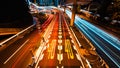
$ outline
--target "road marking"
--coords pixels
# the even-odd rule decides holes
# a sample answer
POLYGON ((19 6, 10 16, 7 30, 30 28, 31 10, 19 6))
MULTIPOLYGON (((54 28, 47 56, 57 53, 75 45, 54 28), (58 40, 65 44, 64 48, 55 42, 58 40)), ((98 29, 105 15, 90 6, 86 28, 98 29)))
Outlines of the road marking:
POLYGON ((62 50, 62 45, 58 45, 58 50, 62 50))
POLYGON ((62 30, 62 28, 59 28, 59 30, 62 30))
POLYGON ((78 54, 76 54, 77 59, 80 61, 82 60, 78 54))
POLYGON ((48 59, 54 59, 55 50, 56 46, 56 40, 52 40, 52 41, 48 49, 49 55, 48 54, 48 59))
POLYGON ((86 59, 87 65, 88 63, 89 68, 92 68, 89 61, 86 59))
POLYGON ((74 45, 74 41, 72 40, 71 41, 74 45))
POLYGON ((52 37, 50 36, 49 34, 48 38, 52 37))
POLYGON ((56 66, 56 68, 59 68, 59 66, 56 66))
POLYGON ((77 50, 77 49, 75 45, 73 45, 74 50, 78 51, 77 50))
POLYGON ((70 37, 71 38, 72 38, 71 34, 70 37))
POLYGON ((35 54, 36 60, 36 62, 38 58, 39 61, 43 59, 44 54, 43 53, 44 50, 46 50, 47 46, 43 46, 45 45, 44 41, 37 50, 35 54))
POLYGON ((63 50, 62 45, 58 45, 58 49, 60 54, 62 50, 62 48, 63 50))
POLYGON ((60 38, 58 41, 59 44, 62 44, 62 40, 60 38))
POLYGON ((41 61, 43 59, 44 55, 45 54, 41 54, 40 58, 38 59, 41 61))
POLYGON ((68 58, 69 59, 74 59, 74 55, 72 49, 71 44, 69 39, 68 39, 66 40, 65 41, 65 52, 67 52, 68 58))
POLYGON ((71 29, 73 28, 70 28, 73 34, 73 35, 75 38, 77 42, 80 47, 82 46, 78 40, 78 39, 75 34, 73 30, 71 29))
POLYGON ((47 39, 46 42, 47 43, 50 41, 47 39))
POLYGON ((61 68, 64 68, 64 66, 61 66, 61 68))
POLYGON ((62 30, 59 30, 60 33, 62 30))
POLYGON ((29 39, 25 41, 22 45, 23 46, 18 47, 20 48, 18 49, 7 59, 4 63, 5 64, 18 52, 29 40, 29 39))
POLYGON ((61 32, 57 33, 61 35, 63 33, 61 32))
POLYGON ((63 54, 57 54, 57 58, 59 62, 60 65, 61 63, 61 62, 63 59, 63 54))
POLYGON ((62 35, 59 35, 58 38, 61 39, 62 37, 62 35))

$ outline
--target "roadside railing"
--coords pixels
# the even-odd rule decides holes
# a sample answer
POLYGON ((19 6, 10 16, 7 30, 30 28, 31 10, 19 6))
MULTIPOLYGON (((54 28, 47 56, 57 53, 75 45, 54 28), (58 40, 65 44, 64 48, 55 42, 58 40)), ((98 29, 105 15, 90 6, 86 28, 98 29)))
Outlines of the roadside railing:
POLYGON ((36 25, 34 24, 30 26, 21 31, 7 39, 0 43, 0 52, 2 48, 3 49, 2 47, 6 47, 16 40, 18 40, 16 39, 20 36, 23 36, 24 35, 32 29, 34 29, 32 28, 36 25))

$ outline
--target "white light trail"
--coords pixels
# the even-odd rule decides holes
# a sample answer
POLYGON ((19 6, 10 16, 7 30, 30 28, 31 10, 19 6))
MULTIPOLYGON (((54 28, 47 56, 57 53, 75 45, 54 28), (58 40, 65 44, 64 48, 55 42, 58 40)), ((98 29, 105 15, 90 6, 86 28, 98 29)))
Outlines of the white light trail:
POLYGON ((18 52, 29 40, 29 39, 25 41, 19 48, 20 49, 17 49, 7 60, 3 63, 5 64, 18 52))

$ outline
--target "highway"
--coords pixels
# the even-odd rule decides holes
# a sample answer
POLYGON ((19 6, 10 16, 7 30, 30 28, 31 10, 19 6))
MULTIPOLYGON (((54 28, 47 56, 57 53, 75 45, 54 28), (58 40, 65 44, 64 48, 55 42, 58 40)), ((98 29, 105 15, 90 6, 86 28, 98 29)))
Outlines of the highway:
MULTIPOLYGON (((30 66, 33 61, 32 56, 33 58, 37 49, 40 44, 41 37, 45 31, 47 27, 53 18, 55 16, 51 15, 49 17, 44 24, 41 24, 45 26, 43 27, 42 25, 42 28, 45 28, 40 30, 38 29, 34 29, 30 32, 26 32, 26 35, 22 36, 18 36, 18 40, 9 45, 3 45, 8 47, 6 47, 6 48, 1 51, 0 52, 0 68, 26 68, 30 66)), ((3 47, 2 45, 1 49, 3 47)))
POLYGON ((53 28, 49 35, 48 41, 46 43, 46 47, 45 52, 44 50, 42 54, 44 55, 43 57, 39 62, 37 66, 37 67, 42 68, 70 68, 68 67, 72 68, 73 67, 78 68, 82 67, 82 65, 80 61, 77 57, 77 55, 76 57, 77 53, 75 49, 74 48, 73 49, 74 45, 72 42, 72 38, 70 38, 70 33, 68 29, 69 29, 66 24, 65 20, 62 14, 62 12, 59 14, 58 12, 55 20, 56 21, 52 21, 54 22, 53 28))
MULTIPOLYGON (((89 40, 93 43, 96 48, 96 49, 101 55, 111 68, 113 67, 118 68, 116 67, 120 67, 120 41, 116 38, 112 36, 104 31, 100 29, 86 21, 82 19, 76 15, 75 20, 75 26, 80 30, 81 30, 86 37, 90 39, 89 40)), ((66 10, 67 15, 71 18, 70 15, 71 17, 71 12, 68 10, 66 10)))
MULTIPOLYGON (((93 68, 100 68, 102 67, 107 68, 104 62, 103 61, 97 54, 93 49, 91 52, 91 48, 92 48, 89 43, 87 43, 85 39, 83 37, 78 40, 76 39, 76 35, 69 26, 64 15, 64 12, 57 10, 54 9, 55 14, 50 14, 47 20, 41 25, 40 29, 39 30, 39 26, 36 25, 35 28, 27 32, 27 31, 25 32, 26 34, 22 36, 23 35, 18 36, 16 41, 9 45, 3 45, 0 47, 7 46, 6 48, 1 51, 0 52, 0 68, 93 68)), ((78 36, 80 37, 80 33, 77 31, 78 36)), ((85 27, 83 26, 82 26, 83 28, 85 27)))

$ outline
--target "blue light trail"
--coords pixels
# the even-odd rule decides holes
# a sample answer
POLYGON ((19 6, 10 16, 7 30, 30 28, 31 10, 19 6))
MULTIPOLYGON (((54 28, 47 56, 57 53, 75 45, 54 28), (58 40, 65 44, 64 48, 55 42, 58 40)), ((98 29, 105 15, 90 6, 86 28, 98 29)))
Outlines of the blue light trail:
MULTIPOLYGON (((106 33, 106 32, 100 29, 86 21, 82 19, 78 16, 76 14, 74 23, 76 27, 80 29, 87 38, 91 40, 90 41, 94 44, 94 46, 98 48, 107 55, 107 57, 113 61, 116 66, 120 67, 120 41, 116 38, 112 36, 111 35, 106 33)), ((67 10, 66 9, 66 13, 71 19, 72 14, 71 16, 71 11, 67 10)))

